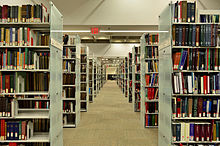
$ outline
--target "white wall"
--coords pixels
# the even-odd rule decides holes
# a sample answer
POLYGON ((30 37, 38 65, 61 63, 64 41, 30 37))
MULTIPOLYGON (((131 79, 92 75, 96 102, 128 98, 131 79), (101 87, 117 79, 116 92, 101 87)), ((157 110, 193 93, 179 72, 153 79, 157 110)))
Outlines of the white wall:
MULTIPOLYGON (((64 16, 64 25, 158 25, 158 17, 163 9, 169 4, 170 0, 52 0, 64 16)), ((210 9, 219 9, 220 5, 220 0, 197 0, 198 7, 201 9, 205 8, 210 9)), ((172 0, 175 1, 177 0, 172 0)))
POLYGON ((132 51, 132 47, 135 45, 139 45, 137 44, 111 44, 107 43, 103 44, 98 44, 90 43, 92 44, 87 44, 85 45, 89 46, 89 56, 93 57, 93 53, 95 57, 123 57, 128 56, 128 53, 132 51))

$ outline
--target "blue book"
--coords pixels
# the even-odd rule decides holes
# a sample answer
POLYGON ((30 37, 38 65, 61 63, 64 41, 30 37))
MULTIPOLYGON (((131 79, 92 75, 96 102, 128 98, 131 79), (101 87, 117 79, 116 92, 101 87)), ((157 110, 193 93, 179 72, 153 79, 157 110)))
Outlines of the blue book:
POLYGON ((180 60, 179 70, 183 70, 183 68, 185 64, 188 52, 185 50, 183 50, 182 53, 181 62, 180 60))
POLYGON ((14 125, 14 140, 19 140, 19 122, 15 122, 14 125))
POLYGON ((192 123, 190 123, 190 140, 188 141, 194 141, 194 124, 192 123))
POLYGON ((207 102, 205 98, 203 101, 203 112, 202 116, 205 117, 206 117, 206 112, 207 102))
POLYGON ((12 45, 12 36, 13 32, 12 28, 10 28, 10 45, 12 45))
POLYGON ((10 134, 11 130, 11 127, 9 126, 11 126, 10 123, 11 122, 6 122, 6 140, 11 140, 10 134))
POLYGON ((192 25, 192 46, 196 46, 196 25, 192 25))

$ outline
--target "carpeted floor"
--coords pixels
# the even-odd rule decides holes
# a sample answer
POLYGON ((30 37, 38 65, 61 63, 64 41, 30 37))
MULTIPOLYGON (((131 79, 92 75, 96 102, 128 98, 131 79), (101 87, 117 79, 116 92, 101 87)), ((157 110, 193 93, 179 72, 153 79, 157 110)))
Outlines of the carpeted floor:
POLYGON ((125 98, 115 81, 108 81, 101 90, 98 96, 94 99, 95 101, 89 104, 89 110, 85 113, 81 113, 81 119, 80 123, 78 127, 74 129, 70 128, 64 128, 63 136, 64 140, 64 146, 157 146, 157 129, 148 129, 144 128, 141 124, 140 117, 140 113, 133 112, 133 108, 132 104, 128 102, 127 98, 125 98))

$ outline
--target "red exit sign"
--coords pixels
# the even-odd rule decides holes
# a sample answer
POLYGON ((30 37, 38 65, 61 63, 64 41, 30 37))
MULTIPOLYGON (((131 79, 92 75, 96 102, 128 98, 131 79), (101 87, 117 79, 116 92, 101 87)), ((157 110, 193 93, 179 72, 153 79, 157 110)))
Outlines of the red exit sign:
POLYGON ((100 30, 98 29, 100 28, 94 27, 92 28, 91 29, 91 33, 94 34, 98 34, 100 30))

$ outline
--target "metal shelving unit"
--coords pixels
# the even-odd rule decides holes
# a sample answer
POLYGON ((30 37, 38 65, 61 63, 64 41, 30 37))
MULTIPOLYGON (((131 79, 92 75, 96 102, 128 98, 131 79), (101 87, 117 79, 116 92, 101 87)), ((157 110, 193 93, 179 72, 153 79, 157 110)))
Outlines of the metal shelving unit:
POLYGON ((128 90, 128 102, 131 103, 132 103, 132 54, 133 53, 129 52, 128 57, 128 85, 127 88, 128 86, 127 92, 128 90))
POLYGON ((80 84, 80 111, 83 112, 87 112, 88 110, 89 94, 89 57, 88 59, 89 50, 88 46, 82 46, 81 44, 80 61, 80 74, 81 72, 80 82, 81 86, 80 84))
POLYGON ((62 45, 64 46, 63 48, 65 52, 65 48, 66 49, 70 50, 66 53, 71 53, 67 55, 69 57, 63 56, 63 68, 66 70, 63 70, 63 75, 70 76, 72 76, 74 79, 73 83, 75 84, 63 85, 63 93, 65 96, 65 97, 62 98, 63 102, 63 106, 68 106, 66 105, 71 104, 73 112, 72 110, 65 111, 65 107, 63 107, 63 127, 66 128, 73 128, 77 127, 80 121, 80 44, 80 38, 78 35, 74 35, 70 37, 75 39, 74 40, 73 44, 69 45, 62 45), (67 95, 66 91, 72 94, 68 97, 66 95, 67 95), (71 91, 71 90, 74 92, 73 94, 71 91))
POLYGON ((141 60, 141 68, 140 73, 141 77, 141 85, 140 89, 141 95, 141 120, 145 128, 154 128, 158 127, 158 118, 159 114, 158 107, 159 103, 158 102, 158 91, 159 93, 158 78, 159 72, 154 70, 158 70, 158 65, 159 61, 157 57, 158 57, 158 45, 156 41, 157 40, 153 40, 156 42, 149 42, 149 45, 146 40, 146 36, 151 36, 149 37, 158 36, 154 34, 143 34, 140 41, 141 41, 141 56, 140 54, 141 60))
POLYGON ((140 47, 138 47, 134 46, 132 49, 132 65, 133 63, 132 68, 132 100, 134 112, 140 112, 140 104, 141 100, 140 102, 141 97, 140 88, 140 82, 141 78, 140 73, 140 47))
POLYGON ((93 58, 93 100, 97 95, 97 59, 95 58, 93 58))
POLYGON ((94 74, 93 73, 94 71, 93 66, 94 68, 93 62, 94 64, 93 58, 90 58, 89 61, 89 102, 93 102, 94 98, 94 97, 93 93, 94 95, 93 91, 94 89, 93 90, 94 86, 94 74))
MULTIPOLYGON (((62 116, 62 102, 61 98, 62 92, 62 49, 62 32, 53 32, 53 30, 63 30, 63 18, 61 14, 52 2, 46 4, 50 14, 50 22, 48 23, 0 23, 1 27, 28 27, 32 29, 37 28, 41 28, 42 33, 46 33, 50 35, 50 39, 49 46, 0 46, 1 50, 7 48, 8 50, 21 48, 23 52, 23 48, 30 49, 37 52, 50 52, 49 70, 16 70, 0 70, 1 74, 25 74, 29 72, 37 73, 41 72, 50 73, 49 90, 44 92, 39 91, 27 92, 20 92, 15 90, 16 93, 0 93, 1 98, 6 98, 6 96, 10 97, 13 100, 11 106, 15 113, 9 117, 0 117, 1 121, 3 119, 8 122, 16 120, 25 121, 31 121, 35 119, 40 120, 49 120, 49 132, 39 132, 41 133, 34 132, 32 136, 28 139, 24 140, 1 140, 0 145, 8 145, 8 143, 31 143, 31 145, 38 143, 48 143, 52 146, 63 146, 63 141, 62 116), (25 109, 19 108, 19 101, 37 101, 49 101, 50 105, 47 109, 25 109), (43 98, 36 98, 32 96, 45 97, 43 98)), ((25 5, 28 3, 21 3, 25 5)), ((4 5, 8 5, 5 2, 4 5)))
MULTIPOLYGON (((213 48, 219 48, 219 46, 214 47, 202 47, 180 46, 173 46, 172 33, 172 29, 174 25, 182 25, 180 24, 189 25, 191 24, 196 25, 202 25, 213 24, 211 23, 198 23, 199 15, 197 15, 195 19, 197 21, 194 23, 174 23, 173 17, 174 15, 173 4, 172 2, 164 9, 159 18, 159 31, 168 31, 168 33, 161 33, 159 37, 160 42, 159 45, 159 61, 160 59, 159 68, 160 72, 159 77, 159 90, 160 88, 159 97, 159 104, 160 102, 159 109, 160 113, 159 120, 159 131, 158 142, 159 146, 170 145, 176 146, 181 144, 186 145, 190 145, 211 144, 215 145, 220 143, 219 141, 212 140, 212 135, 209 140, 201 140, 179 141, 175 140, 175 136, 172 129, 174 126, 171 125, 186 123, 202 123, 211 124, 212 130, 213 130, 214 123, 219 121, 219 117, 214 118, 212 117, 182 117, 176 117, 176 114, 173 114, 174 111, 172 109, 173 98, 180 97, 178 98, 188 97, 193 99, 198 97, 201 98, 219 98, 219 94, 173 94, 172 75, 178 72, 185 74, 190 74, 188 73, 197 74, 215 74, 220 72, 211 70, 207 71, 203 71, 195 70, 197 71, 186 70, 188 71, 178 70, 180 71, 173 70, 173 63, 172 56, 173 58, 173 53, 176 49, 185 48, 191 48, 189 49, 196 48, 202 49, 213 48)), ((214 14, 217 12, 218 16, 220 13, 220 11, 214 11, 202 10, 209 12, 205 14, 214 14)), ((200 14, 203 12, 198 10, 200 14)), ((218 30, 218 36, 219 34, 219 29, 218 30)), ((195 8, 196 12, 197 14, 197 10, 195 8)), ((180 133, 182 134, 182 129, 180 133)), ((210 134, 213 135, 215 134, 210 134)), ((181 137, 182 140, 182 135, 181 137)), ((219 27, 219 23, 218 26, 219 27)), ((218 44, 219 45, 219 41, 218 44)))
POLYGON ((128 95, 128 57, 125 57, 124 62, 124 66, 123 64, 124 68, 124 94, 126 98, 128 95))

